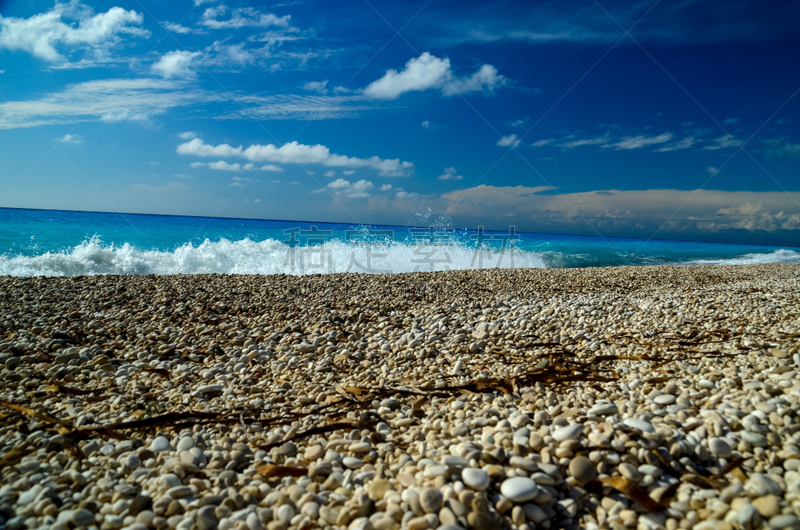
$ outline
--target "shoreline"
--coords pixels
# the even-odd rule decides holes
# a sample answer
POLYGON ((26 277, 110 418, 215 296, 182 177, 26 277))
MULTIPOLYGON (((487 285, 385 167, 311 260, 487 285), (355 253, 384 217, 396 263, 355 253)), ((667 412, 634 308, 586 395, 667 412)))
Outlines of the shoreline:
POLYGON ((641 266, 570 269, 493 269, 388 274, 91 276, 69 277, 0 277, 0 415, 0 514, 8 528, 41 527, 279 530, 314 528, 360 529, 623 528, 657 529, 800 528, 800 264, 641 266))

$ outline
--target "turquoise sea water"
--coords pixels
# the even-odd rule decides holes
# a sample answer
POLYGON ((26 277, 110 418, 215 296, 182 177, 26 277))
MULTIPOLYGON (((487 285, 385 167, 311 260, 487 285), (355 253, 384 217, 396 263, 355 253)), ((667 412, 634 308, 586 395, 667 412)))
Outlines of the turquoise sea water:
POLYGON ((375 273, 488 268, 613 266, 620 265, 786 263, 800 263, 800 249, 792 248, 577 236, 422 227, 375 226, 306 222, 14 209, 0 209, 0 274, 20 276, 68 276, 94 274, 170 274, 219 273, 258 274, 314 274, 338 272, 364 272, 375 273))

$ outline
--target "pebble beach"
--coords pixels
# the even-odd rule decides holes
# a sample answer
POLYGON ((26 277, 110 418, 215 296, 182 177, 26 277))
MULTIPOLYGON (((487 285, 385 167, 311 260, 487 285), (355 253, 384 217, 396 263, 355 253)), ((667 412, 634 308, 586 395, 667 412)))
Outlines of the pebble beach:
POLYGON ((358 530, 633 529, 800 529, 800 265, 765 264, 740 266, 482 270, 386 275, 175 275, 0 278, 0 525, 8 529, 300 530, 314 528, 358 530))

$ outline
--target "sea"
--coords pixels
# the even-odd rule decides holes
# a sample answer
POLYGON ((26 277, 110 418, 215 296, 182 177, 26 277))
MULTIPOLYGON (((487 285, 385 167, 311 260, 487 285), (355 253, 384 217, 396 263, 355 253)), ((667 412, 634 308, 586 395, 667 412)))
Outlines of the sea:
POLYGON ((325 274, 345 272, 377 274, 491 268, 570 268, 620 266, 757 264, 762 263, 800 263, 800 248, 579 236, 519 232, 512 227, 505 231, 451 228, 440 222, 435 226, 416 227, 268 220, 0 208, 0 275, 21 276, 138 275, 203 274, 325 274))

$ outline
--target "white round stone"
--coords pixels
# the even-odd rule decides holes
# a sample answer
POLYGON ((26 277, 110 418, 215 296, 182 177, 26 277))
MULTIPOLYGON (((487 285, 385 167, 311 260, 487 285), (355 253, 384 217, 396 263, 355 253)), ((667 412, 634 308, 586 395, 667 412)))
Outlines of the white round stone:
POLYGON ((195 443, 193 439, 189 436, 185 436, 180 439, 176 447, 177 451, 186 451, 195 447, 195 443))
POLYGON ((617 414, 618 412, 618 407, 613 403, 602 403, 595 406, 589 409, 588 414, 591 416, 601 416, 617 414))
POLYGON ((350 469, 356 469, 360 468, 363 464, 362 460, 358 458, 354 457, 347 456, 342 459, 342 464, 346 467, 350 469))
POLYGON ((732 452, 731 446, 727 440, 718 437, 710 438, 709 443, 708 443, 710 452, 716 456, 724 458, 731 456, 732 452))
POLYGON ((750 431, 744 430, 746 431, 741 431, 740 435, 741 439, 748 443, 752 445, 759 446, 765 446, 768 444, 768 440, 764 435, 750 431))
POLYGON ((158 436, 150 443, 150 450, 154 452, 156 455, 162 452, 170 451, 171 449, 170 442, 166 437, 162 436, 158 436))
POLYGON ((491 483, 491 479, 489 475, 485 470, 476 468, 465 468, 462 472, 462 480, 467 487, 479 491, 483 491, 487 489, 491 483))
POLYGON ((669 394, 663 394, 654 398, 653 401, 658 404, 663 405, 668 405, 674 403, 676 400, 676 396, 669 394))
POLYGON ((652 424, 644 420, 633 418, 625 418, 623 421, 624 424, 628 426, 639 430, 643 432, 655 432, 655 430, 652 425, 652 424))
POLYGON ((583 425, 569 425, 556 429, 552 434, 554 439, 559 442, 569 439, 577 439, 580 435, 583 429, 583 425))
POLYGON ((525 477, 514 477, 504 481, 501 486, 501 494, 510 501, 517 503, 531 500, 537 496, 538 490, 537 484, 529 478, 525 477))

